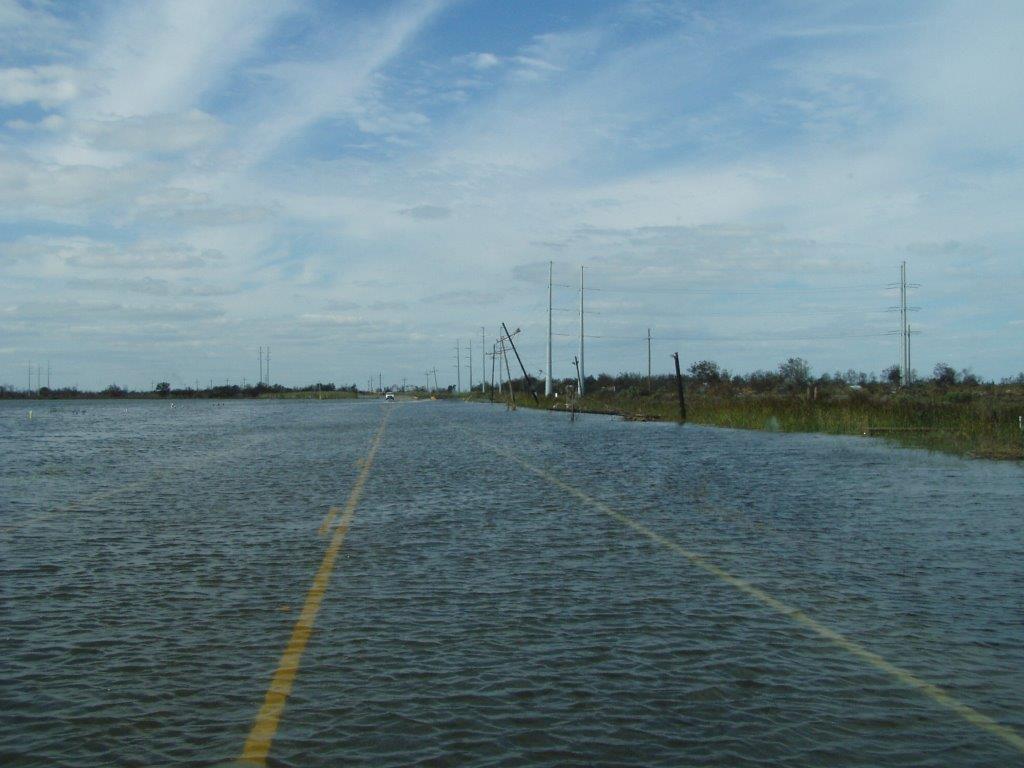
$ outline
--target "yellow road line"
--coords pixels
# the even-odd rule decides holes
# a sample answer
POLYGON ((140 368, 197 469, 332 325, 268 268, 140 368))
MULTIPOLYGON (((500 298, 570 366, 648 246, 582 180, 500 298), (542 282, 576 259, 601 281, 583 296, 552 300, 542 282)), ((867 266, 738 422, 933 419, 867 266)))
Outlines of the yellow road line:
POLYGON ((682 556, 695 566, 714 576, 838 646, 849 653, 919 692, 938 704, 954 712, 966 721, 1024 753, 1024 738, 1013 729, 1000 723, 955 698, 943 689, 920 678, 838 632, 827 627, 798 609, 788 605, 770 595, 763 590, 713 564, 703 556, 652 530, 642 523, 567 483, 551 473, 529 463, 520 457, 497 446, 489 445, 493 450, 517 463, 522 467, 651 540, 682 556))
POLYGON ((318 531, 318 535, 323 536, 328 530, 335 517, 340 512, 340 507, 335 506, 331 506, 328 511, 318 531))
POLYGON ((264 765, 283 710, 299 668, 301 657, 310 638, 317 615, 324 597, 335 562, 362 494, 376 453, 380 446, 391 410, 385 413, 360 471, 306 598, 304 605, 269 686, 262 706, 255 719, 239 759, 251 765, 264 765))

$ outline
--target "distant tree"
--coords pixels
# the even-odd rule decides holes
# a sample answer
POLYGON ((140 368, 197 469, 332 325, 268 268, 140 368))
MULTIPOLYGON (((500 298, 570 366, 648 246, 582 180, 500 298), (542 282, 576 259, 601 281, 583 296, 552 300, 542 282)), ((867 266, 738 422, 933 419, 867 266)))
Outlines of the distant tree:
POLYGON ((943 386, 950 386, 956 383, 956 371, 946 363, 941 362, 936 364, 933 370, 933 380, 937 383, 943 386))
POLYGON ((807 386, 810 381, 810 367, 807 361, 798 357, 796 358, 790 358, 779 365, 779 373, 785 383, 790 386, 795 387, 802 387, 807 386))
POLYGON ((154 391, 162 397, 168 397, 171 391, 171 387, 170 383, 166 382, 160 382, 156 384, 154 391))
POLYGON ((106 397, 122 397, 127 394, 127 390, 122 388, 115 384, 110 384, 107 388, 103 390, 101 394, 106 397))
POLYGON ((688 374, 696 381, 703 384, 707 384, 720 382, 723 378, 723 374, 717 363, 707 360, 701 360, 690 365, 688 369, 688 374))
POLYGON ((960 373, 958 378, 959 378, 960 383, 970 386, 978 386, 980 382, 976 374, 973 373, 969 368, 965 368, 960 373))
POLYGON ((886 368, 882 371, 882 379, 890 384, 897 385, 901 383, 901 367, 898 365, 893 365, 886 368))

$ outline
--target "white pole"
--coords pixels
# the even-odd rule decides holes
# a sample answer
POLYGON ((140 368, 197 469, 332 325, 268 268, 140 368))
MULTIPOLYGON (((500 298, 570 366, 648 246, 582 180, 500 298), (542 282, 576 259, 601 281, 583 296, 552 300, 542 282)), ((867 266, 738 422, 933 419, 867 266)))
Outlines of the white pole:
POLYGON ((552 322, 552 294, 553 272, 553 261, 549 261, 549 297, 548 320, 547 361, 547 369, 545 391, 546 397, 551 397, 553 393, 552 366, 552 337, 553 333, 552 322))
POLYGON ((584 268, 581 264, 580 275, 580 343, 579 366, 580 389, 579 393, 581 396, 585 394, 585 374, 584 351, 584 268))

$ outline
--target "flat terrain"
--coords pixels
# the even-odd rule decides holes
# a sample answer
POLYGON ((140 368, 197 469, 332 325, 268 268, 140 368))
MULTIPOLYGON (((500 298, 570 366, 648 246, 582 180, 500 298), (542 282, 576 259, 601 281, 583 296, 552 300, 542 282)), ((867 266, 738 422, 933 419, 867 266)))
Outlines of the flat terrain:
POLYGON ((859 438, 625 422, 451 401, 257 401, 0 402, 0 583, 2 587, 0 761, 5 766, 209 765, 238 763, 296 766, 375 765, 657 765, 1002 766, 1024 760, 1024 528, 1020 513, 1024 469, 1011 463, 971 461, 859 438))

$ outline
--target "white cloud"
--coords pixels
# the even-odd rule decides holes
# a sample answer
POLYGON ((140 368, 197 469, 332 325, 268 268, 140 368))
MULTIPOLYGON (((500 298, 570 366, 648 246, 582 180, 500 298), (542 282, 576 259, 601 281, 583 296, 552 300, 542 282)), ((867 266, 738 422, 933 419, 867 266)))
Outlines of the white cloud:
POLYGON ((78 133, 98 149, 106 151, 136 153, 172 153, 183 152, 208 145, 225 135, 225 126, 213 116, 196 109, 177 114, 155 114, 128 118, 80 121, 77 126, 78 133))
POLYGON ((498 66, 502 61, 500 57, 495 54, 487 52, 477 52, 455 57, 453 61, 455 64, 469 67, 478 70, 487 70, 498 66))
POLYGON ((78 93, 73 71, 66 66, 48 65, 23 68, 10 68, 0 69, 0 105, 19 105, 29 103, 37 103, 42 107, 48 109, 74 99, 78 93))
POLYGON ((95 96, 80 107, 87 117, 118 116, 122 117, 181 112, 195 107, 203 94, 218 86, 233 66, 250 54, 282 17, 295 10, 296 4, 287 0, 274 0, 255 4, 241 0, 220 0, 213 2, 198 0, 162 0, 152 3, 132 3, 111 17, 109 26, 88 69, 95 77, 90 89, 95 96))

